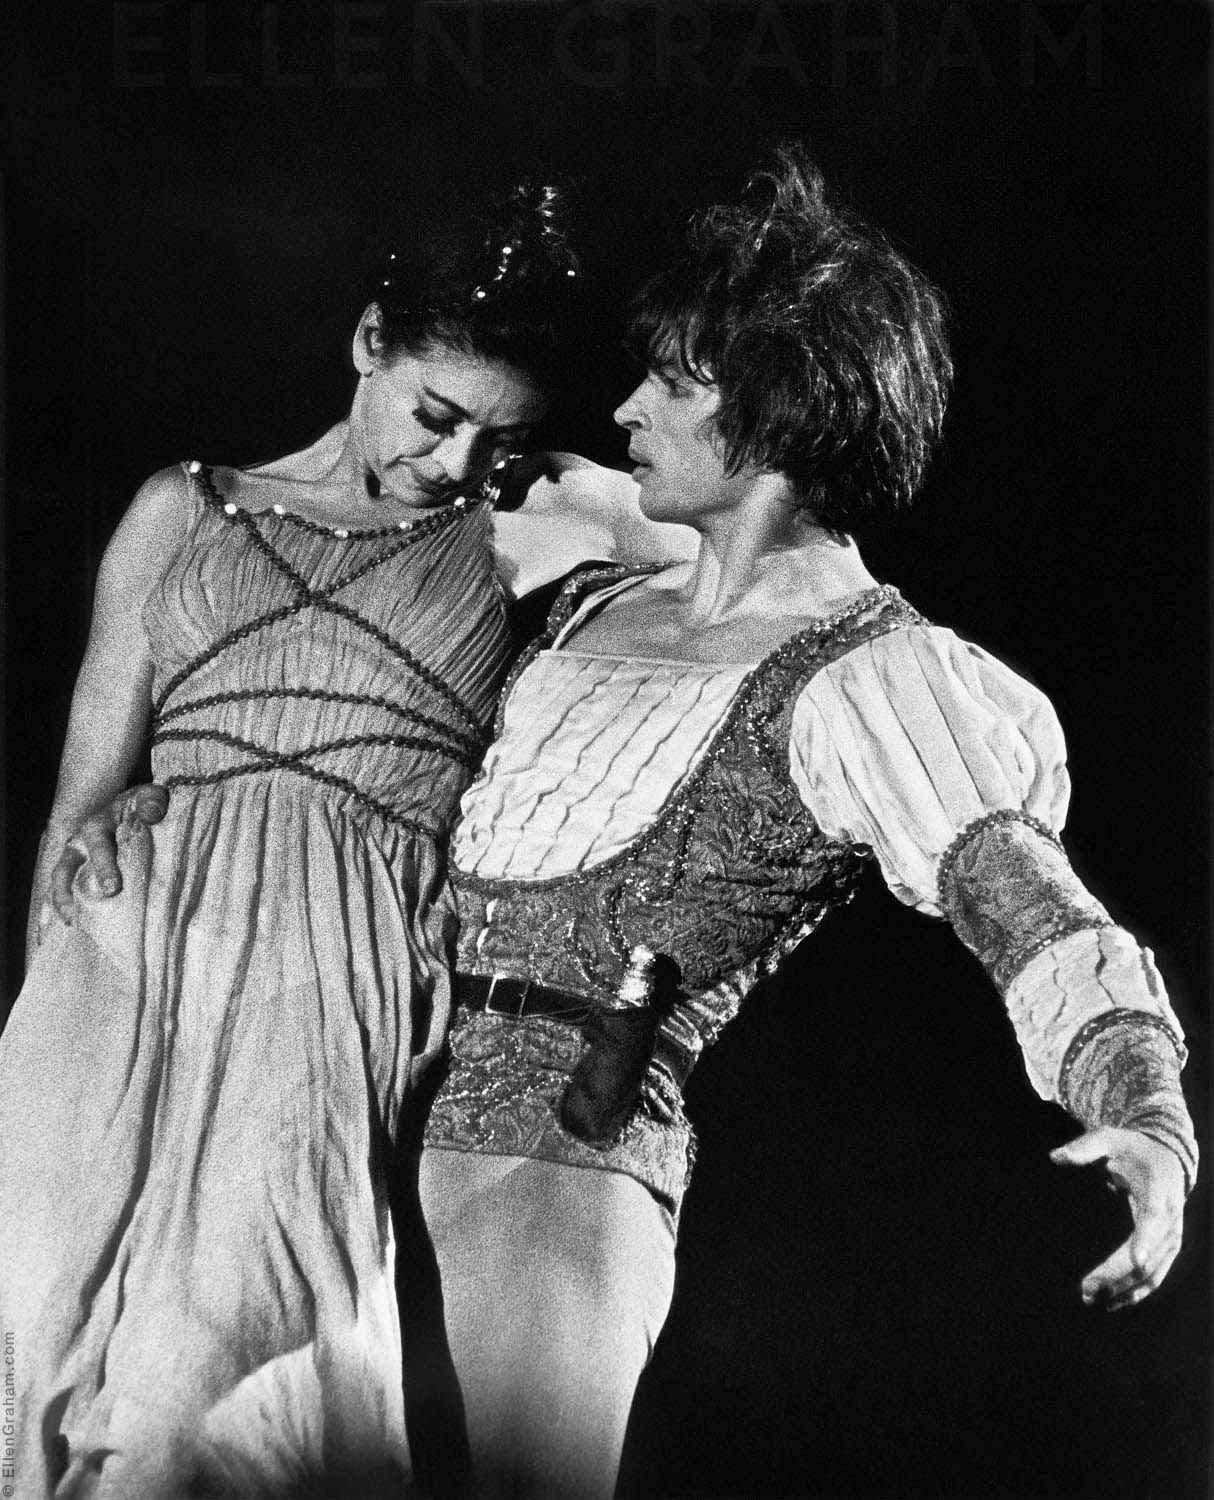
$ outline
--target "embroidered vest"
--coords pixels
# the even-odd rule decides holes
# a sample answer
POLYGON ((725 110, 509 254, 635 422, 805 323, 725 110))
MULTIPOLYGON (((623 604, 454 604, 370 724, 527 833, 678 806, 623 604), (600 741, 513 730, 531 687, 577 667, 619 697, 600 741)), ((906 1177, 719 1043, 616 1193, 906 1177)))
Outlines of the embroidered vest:
MULTIPOLYGON (((850 899, 869 851, 825 836, 808 811, 791 778, 788 747, 792 714, 800 692, 819 670, 865 641, 921 619, 893 588, 873 589, 850 607, 793 636, 748 673, 696 766, 673 790, 652 823, 622 851, 580 873, 530 880, 481 877, 452 869, 460 912, 459 969, 529 979, 591 999, 614 994, 633 947, 640 942, 675 962, 679 971, 678 998, 662 1029, 694 1058, 736 1013, 742 996, 834 908, 850 899)), ((599 567, 570 580, 556 602, 545 631, 516 664, 503 695, 594 589, 639 570, 599 567)))

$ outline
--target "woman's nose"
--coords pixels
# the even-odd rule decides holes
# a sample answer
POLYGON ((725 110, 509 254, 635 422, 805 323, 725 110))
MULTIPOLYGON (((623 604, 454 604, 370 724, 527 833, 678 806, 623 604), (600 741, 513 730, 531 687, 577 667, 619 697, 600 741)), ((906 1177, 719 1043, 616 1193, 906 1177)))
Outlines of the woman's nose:
POLYGON ((470 477, 474 468, 479 436, 475 431, 460 430, 444 440, 438 454, 439 462, 451 481, 460 483, 470 477))

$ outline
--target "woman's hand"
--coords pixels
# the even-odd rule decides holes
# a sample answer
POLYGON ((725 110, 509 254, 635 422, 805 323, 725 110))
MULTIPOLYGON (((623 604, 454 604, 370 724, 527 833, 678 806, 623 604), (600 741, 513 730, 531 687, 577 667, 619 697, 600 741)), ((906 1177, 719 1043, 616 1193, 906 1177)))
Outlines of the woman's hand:
MULTIPOLYGON (((126 818, 151 826, 162 820, 167 812, 168 792, 155 784, 145 784, 123 793, 104 808, 86 818, 64 846, 50 875, 50 905, 65 925, 71 926, 77 911, 73 884, 78 871, 87 864, 95 893, 104 899, 116 895, 122 890, 122 875, 118 860, 116 835, 120 823, 126 818)), ((53 919, 52 912, 44 907, 40 928, 40 935, 53 919)))
POLYGON ((1110 1184, 1127 1193, 1134 1223, 1133 1233, 1113 1254, 1087 1274, 1080 1288, 1085 1303, 1100 1302, 1111 1311, 1131 1306, 1149 1296, 1161 1283, 1179 1252, 1182 1238, 1185 1178, 1179 1157, 1170 1149, 1138 1131, 1108 1126, 1091 1130, 1051 1153, 1051 1160, 1060 1165, 1085 1165, 1104 1160, 1110 1184))

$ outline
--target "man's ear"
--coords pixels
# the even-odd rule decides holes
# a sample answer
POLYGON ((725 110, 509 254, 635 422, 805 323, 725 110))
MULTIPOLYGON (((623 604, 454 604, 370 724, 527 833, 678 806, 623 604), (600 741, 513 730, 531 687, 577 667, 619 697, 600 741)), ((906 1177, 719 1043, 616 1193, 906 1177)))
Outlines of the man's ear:
POLYGON ((383 350, 382 327, 382 311, 378 303, 372 302, 365 309, 356 328, 352 344, 352 358, 354 366, 360 375, 367 376, 380 363, 383 350))

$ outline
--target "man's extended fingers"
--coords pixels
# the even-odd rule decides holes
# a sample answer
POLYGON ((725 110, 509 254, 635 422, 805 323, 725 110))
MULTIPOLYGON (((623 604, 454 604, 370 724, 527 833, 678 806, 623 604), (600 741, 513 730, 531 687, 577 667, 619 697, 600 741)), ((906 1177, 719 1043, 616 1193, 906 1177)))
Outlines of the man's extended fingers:
POLYGON ((71 841, 63 849, 51 873, 50 898, 55 911, 66 925, 71 925, 77 909, 73 886, 81 867, 87 865, 85 878, 95 892, 107 897, 118 894, 123 887, 117 849, 117 831, 124 818, 151 827, 164 819, 168 808, 168 793, 163 787, 153 784, 144 784, 116 798, 105 807, 85 819, 71 841))
POLYGON ((1088 1131, 1050 1152, 1050 1160, 1059 1165, 1088 1165, 1107 1158, 1115 1148, 1116 1140, 1112 1130, 1106 1127, 1088 1131))
POLYGON ((1179 1252, 1183 1231, 1183 1173, 1178 1160, 1167 1148, 1136 1131, 1108 1126, 1089 1131, 1050 1154, 1058 1165, 1083 1165, 1104 1161, 1110 1184, 1127 1193, 1134 1222, 1133 1234, 1106 1259, 1085 1276, 1081 1289, 1085 1303, 1097 1302, 1112 1310, 1132 1306, 1152 1293, 1162 1282, 1179 1252))
POLYGON ((1156 1289, 1156 1284, 1137 1284, 1122 1294, 1110 1298, 1107 1304, 1107 1310, 1116 1312, 1136 1305, 1150 1295, 1156 1289))
POLYGON ((1130 1195, 1135 1224, 1133 1234, 1108 1258, 1085 1277, 1082 1287, 1083 1299, 1089 1303, 1101 1298, 1112 1309, 1133 1305, 1159 1286, 1179 1252, 1183 1231, 1183 1203, 1159 1184, 1143 1192, 1140 1184, 1131 1188, 1130 1195))
POLYGON ((122 879, 117 856, 116 830, 117 824, 116 809, 112 806, 84 820, 73 841, 83 845, 89 868, 87 873, 93 884, 103 895, 110 896, 118 893, 122 888, 122 879))
POLYGON ((1179 1239, 1167 1242, 1147 1264, 1135 1264, 1126 1244, 1085 1277, 1082 1288, 1083 1300, 1089 1304, 1098 1302, 1109 1310, 1119 1310, 1141 1301, 1159 1287, 1170 1269, 1180 1248, 1179 1239))
POLYGON ((1119 1286, 1112 1291, 1109 1308, 1114 1311, 1135 1305, 1160 1287, 1181 1249, 1181 1230, 1178 1226, 1163 1242, 1153 1246, 1149 1258, 1141 1260, 1131 1251, 1137 1270, 1136 1278, 1119 1286))
POLYGON ((57 914, 65 924, 71 926, 75 913, 75 900, 72 887, 75 874, 85 860, 85 854, 73 844, 68 844, 62 851, 52 871, 50 882, 51 901, 57 914))
POLYGON ((148 825, 153 825, 163 820, 168 810, 168 792, 162 787, 155 784, 144 784, 135 789, 131 796, 131 809, 138 820, 148 825))

